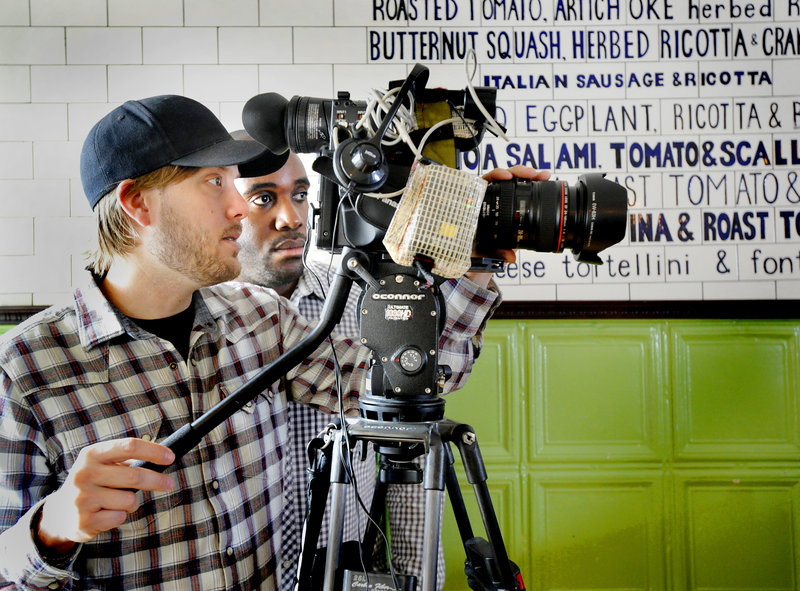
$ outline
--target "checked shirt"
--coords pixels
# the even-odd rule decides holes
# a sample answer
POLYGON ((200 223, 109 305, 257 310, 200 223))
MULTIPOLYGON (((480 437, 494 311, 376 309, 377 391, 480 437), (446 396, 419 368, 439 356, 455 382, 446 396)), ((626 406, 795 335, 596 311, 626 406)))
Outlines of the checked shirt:
MULTIPOLYGON (((289 426, 288 469, 286 477, 286 503, 282 520, 282 533, 280 591, 291 591, 294 587, 301 542, 302 522, 306 509, 307 461, 306 446, 330 421, 330 416, 306 405, 289 403, 289 426)), ((464 278, 445 282, 441 287, 450 309, 460 310, 461 321, 467 324, 464 329, 475 336, 470 340, 448 341, 442 344, 439 362, 450 366, 453 374, 448 384, 448 391, 463 385, 480 350, 485 322, 488 316, 485 306, 490 305, 492 310, 500 303, 496 288, 485 290, 464 278)), ((422 571, 423 557, 425 493, 421 485, 392 485, 388 488, 386 504, 392 529, 391 537, 395 568, 402 573, 419 575, 422 571)), ((290 297, 302 316, 311 321, 318 321, 333 277, 327 263, 311 260, 290 297)), ((366 507, 370 506, 375 485, 376 461, 374 449, 370 445, 365 459, 356 456, 352 464, 356 477, 358 494, 366 507)), ((355 492, 351 486, 347 491, 343 540, 361 540, 369 519, 356 500, 355 492)), ((351 291, 345 312, 335 330, 341 335, 355 339, 359 336, 357 300, 361 292, 357 287, 351 291)), ((444 581, 444 556, 439 544, 437 588, 441 589, 444 581)), ((319 547, 327 545, 329 505, 322 522, 319 547)))
MULTIPOLYGON (((202 414, 307 335, 311 329, 289 306, 268 290, 244 284, 223 284, 198 290, 194 297, 195 317, 187 360, 182 359, 172 344, 142 330, 114 309, 93 282, 75 291, 72 304, 47 309, 0 338, 0 588, 5 580, 20 589, 276 589, 288 437, 287 418, 288 399, 332 410, 337 407, 331 348, 325 343, 313 355, 214 430, 168 469, 178 486, 169 493, 139 492, 141 505, 123 524, 76 548, 70 561, 61 568, 47 563, 37 551, 29 523, 41 501, 62 484, 81 449, 95 442, 131 436, 159 441, 202 414)), ((336 340, 336 353, 341 369, 346 412, 356 408, 359 389, 364 382, 369 351, 346 340, 336 340)), ((470 340, 474 335, 461 330, 462 319, 448 315, 448 338, 470 340)))

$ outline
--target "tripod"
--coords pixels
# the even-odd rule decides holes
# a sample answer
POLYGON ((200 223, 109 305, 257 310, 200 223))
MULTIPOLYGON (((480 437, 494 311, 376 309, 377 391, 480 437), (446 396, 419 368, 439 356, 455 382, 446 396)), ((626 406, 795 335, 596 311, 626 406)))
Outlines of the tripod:
MULTIPOLYGON (((328 440, 318 447, 320 452, 318 477, 329 476, 331 504, 329 538, 322 581, 319 580, 320 566, 314 562, 316 545, 324 509, 324 502, 313 501, 306 525, 298 577, 298 589, 302 591, 321 588, 325 591, 331 591, 352 581, 353 571, 346 568, 338 570, 340 547, 336 540, 340 539, 344 520, 344 504, 348 478, 345 467, 346 437, 354 441, 389 445, 389 449, 404 449, 408 445, 421 444, 424 448, 423 486, 426 492, 423 551, 422 591, 433 591, 436 587, 436 560, 441 522, 438 508, 446 491, 454 511, 459 532, 466 554, 465 569, 470 587, 475 590, 520 590, 525 588, 519 571, 508 557, 486 483, 486 473, 475 434, 470 426, 445 419, 413 423, 377 421, 363 418, 348 419, 344 428, 334 428, 329 434, 328 440), (469 482, 473 486, 488 541, 474 536, 455 472, 451 443, 458 447, 469 482)), ((365 553, 360 559, 367 567, 377 533, 376 521, 385 492, 385 481, 380 481, 370 511, 373 519, 368 526, 362 546, 365 553)), ((325 483, 312 488, 312 494, 326 491, 325 483)), ((348 589, 364 589, 368 587, 351 585, 348 589)), ((403 586, 398 589, 414 588, 403 586)))
MULTIPOLYGON (((310 460, 315 467, 309 489, 310 502, 304 532, 298 579, 298 590, 368 589, 369 575, 356 576, 363 564, 368 569, 378 533, 377 521, 382 516, 387 484, 424 484, 425 498, 422 579, 422 591, 433 591, 436 587, 436 563, 441 522, 439 509, 447 491, 466 553, 465 569, 471 588, 476 590, 525 589, 518 568, 509 561, 486 483, 486 473, 475 434, 472 427, 444 419, 444 400, 433 395, 446 378, 446 372, 435 363, 443 317, 438 310, 445 305, 435 297, 424 297, 425 290, 436 291, 421 268, 418 279, 393 265, 377 264, 381 279, 377 280, 357 258, 342 263, 360 277, 365 285, 360 302, 362 343, 373 349, 375 361, 372 376, 372 391, 379 393, 359 399, 361 415, 329 430, 325 439, 312 441, 310 460), (362 553, 354 568, 340 561, 340 541, 343 528, 345 499, 349 477, 346 469, 349 444, 354 442, 359 445, 373 444, 382 457, 380 477, 370 509, 371 518, 361 545, 362 553), (468 480, 473 487, 488 541, 474 536, 456 477, 451 443, 458 447, 468 480), (328 493, 331 503, 328 546, 323 565, 316 549, 328 493), (404 466, 418 456, 425 456, 422 473, 404 466)), ((379 588, 415 589, 415 579, 400 584, 390 579, 379 588)))

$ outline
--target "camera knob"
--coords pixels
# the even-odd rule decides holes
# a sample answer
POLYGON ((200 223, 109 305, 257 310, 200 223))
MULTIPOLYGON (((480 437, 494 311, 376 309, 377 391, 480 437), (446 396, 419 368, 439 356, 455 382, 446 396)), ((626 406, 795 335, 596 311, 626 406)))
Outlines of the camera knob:
POLYGON ((362 172, 368 172, 374 169, 381 164, 382 158, 380 153, 376 147, 370 143, 366 143, 357 146, 351 154, 351 162, 354 167, 362 172))
POLYGON ((372 191, 381 187, 385 182, 388 175, 388 166, 379 145, 369 140, 351 138, 344 141, 336 148, 333 159, 334 173, 342 186, 351 186, 357 191, 372 191))

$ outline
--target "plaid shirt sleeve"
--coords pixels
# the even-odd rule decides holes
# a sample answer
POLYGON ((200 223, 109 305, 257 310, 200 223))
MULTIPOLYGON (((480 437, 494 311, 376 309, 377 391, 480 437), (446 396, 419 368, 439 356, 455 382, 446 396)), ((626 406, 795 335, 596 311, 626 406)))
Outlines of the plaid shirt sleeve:
POLYGON ((464 385, 471 372, 473 364, 480 354, 483 341, 483 333, 486 323, 502 300, 496 285, 491 281, 488 288, 484 289, 464 276, 443 283, 441 289, 447 303, 447 322, 440 338, 439 365, 449 365, 452 371, 452 376, 445 384, 445 393, 459 389, 464 385))

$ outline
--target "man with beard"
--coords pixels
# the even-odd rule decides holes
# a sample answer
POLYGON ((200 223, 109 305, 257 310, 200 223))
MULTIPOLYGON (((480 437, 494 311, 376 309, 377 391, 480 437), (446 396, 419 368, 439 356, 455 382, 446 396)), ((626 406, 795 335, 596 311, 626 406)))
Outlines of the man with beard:
MULTIPOLYGON (((286 422, 288 399, 335 411, 354 412, 366 375, 369 351, 340 338, 326 344, 210 432, 199 444, 179 457, 158 442, 200 416, 310 334, 310 326, 271 291, 248 284, 228 282, 239 274, 239 239, 249 207, 234 186, 238 165, 264 153, 263 146, 233 139, 209 109, 185 96, 165 95, 125 103, 101 119, 91 130, 81 152, 81 176, 86 197, 96 214, 98 241, 84 284, 74 290, 72 303, 44 310, 0 338, 0 580, 21 589, 275 589, 287 437, 286 422), (171 467, 166 475, 131 463, 137 461, 171 467), (340 367, 341 391, 337 392, 333 348, 340 367)), ((448 304, 445 347, 471 350, 472 337, 458 311, 448 304)))
MULTIPOLYGON (((259 159, 240 165, 240 177, 235 184, 249 206, 249 214, 243 225, 239 259, 243 267, 238 279, 271 288, 291 301, 306 319, 317 322, 320 318, 327 292, 333 280, 332 267, 326 261, 303 256, 307 237, 309 179, 302 162, 296 154, 287 152, 285 164, 276 172, 268 173, 273 167, 259 159)), ((306 504, 307 464, 306 445, 330 423, 330 417, 306 405, 289 403, 289 438, 286 498, 282 520, 282 540, 280 566, 280 591, 291 591, 295 584, 306 504)), ((389 485, 386 502, 391 530, 391 551, 394 568, 399 573, 420 575, 423 563, 425 493, 422 485, 389 485)), ((344 540, 361 540, 369 519, 356 499, 356 490, 366 507, 370 506, 376 479, 376 462, 374 449, 370 446, 365 458, 356 457, 352 463, 357 485, 346 497, 344 540)), ((501 302, 489 273, 472 273, 461 279, 444 282, 442 289, 448 299, 463 297, 465 309, 471 301, 482 306, 494 298, 492 309, 501 302)), ((357 301, 361 291, 356 285, 351 292, 346 310, 336 330, 341 334, 355 339, 359 337, 357 301)), ((476 359, 480 350, 484 323, 490 314, 474 317, 473 355, 476 359)), ((437 589, 444 585, 444 560, 440 538, 437 566, 437 589)), ((520 167, 514 170, 520 176, 544 180, 550 174, 520 167)), ((447 358, 443 354, 439 363, 469 369, 468 360, 447 358)), ((319 546, 327 545, 327 524, 325 520, 320 535, 319 546)), ((244 130, 231 134, 238 139, 253 140, 244 130)), ((462 385, 464 375, 454 375, 450 380, 462 385)), ((384 556, 377 556, 377 564, 382 563, 384 556)))

